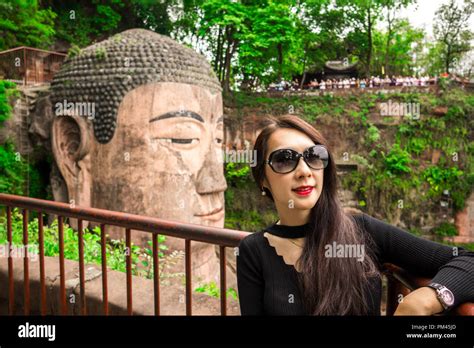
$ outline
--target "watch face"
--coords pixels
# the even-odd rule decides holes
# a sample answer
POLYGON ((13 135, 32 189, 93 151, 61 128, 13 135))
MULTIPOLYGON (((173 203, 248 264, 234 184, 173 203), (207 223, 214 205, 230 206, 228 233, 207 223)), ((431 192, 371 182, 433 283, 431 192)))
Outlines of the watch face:
POLYGON ((454 301, 454 296, 451 291, 446 288, 439 291, 442 298, 446 305, 450 306, 453 305, 454 301))

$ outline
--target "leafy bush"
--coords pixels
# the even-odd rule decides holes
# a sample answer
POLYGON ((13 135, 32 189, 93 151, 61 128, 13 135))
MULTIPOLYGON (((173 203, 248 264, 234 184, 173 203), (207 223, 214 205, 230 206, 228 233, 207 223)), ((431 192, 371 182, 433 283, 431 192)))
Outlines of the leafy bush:
POLYGON ((437 227, 433 229, 433 232, 436 236, 441 237, 450 237, 458 235, 458 232, 456 226, 451 223, 446 222, 442 223, 437 227))
POLYGON ((32 197, 39 197, 42 188, 41 184, 39 171, 25 160, 19 153, 15 151, 14 146, 11 142, 7 142, 2 146, 0 148, 0 192, 5 193, 19 195, 25 195, 27 194, 32 197))
POLYGON ((6 121, 10 117, 12 109, 11 110, 10 100, 9 100, 12 95, 17 95, 18 93, 15 83, 8 81, 0 80, 0 126, 2 126, 2 123, 6 121))
POLYGON ((430 188, 429 193, 432 195, 437 195, 446 189, 451 190, 452 188, 462 175, 465 173, 461 170, 456 167, 445 168, 441 168, 437 166, 432 166, 425 169, 422 174, 424 179, 430 184, 430 188))
MULTIPOLYGON (((142 249, 138 246, 131 244, 131 250, 127 249, 124 240, 112 240, 106 244, 106 257, 107 265, 110 269, 122 272, 126 272, 126 256, 131 254, 132 264, 132 274, 149 278, 153 277, 151 259, 152 261, 152 251, 147 248, 142 249)), ((99 226, 92 229, 84 229, 83 235, 84 245, 84 257, 85 263, 90 263, 101 264, 102 260, 101 251, 101 232, 99 226)), ((59 255, 58 221, 55 219, 51 225, 44 224, 43 231, 45 256, 55 257, 59 255)), ((66 259, 77 261, 79 260, 79 252, 78 247, 79 243, 78 234, 67 224, 63 222, 64 240, 64 255, 66 259)), ((22 215, 18 209, 12 209, 12 245, 23 245, 23 228, 22 215)), ((28 244, 31 246, 39 246, 39 230, 38 219, 35 218, 28 222, 28 244)), ((162 271, 166 265, 167 258, 162 251, 169 249, 164 244, 166 237, 162 235, 158 235, 159 251, 158 256, 160 260, 160 277, 164 277, 167 275, 162 271)), ((6 216, 0 216, 0 244, 7 244, 6 216)))
POLYGON ((412 160, 410 154, 406 150, 402 149, 398 143, 395 143, 392 147, 390 151, 387 155, 384 155, 384 161, 386 168, 387 172, 391 175, 395 175, 403 173, 409 173, 412 171, 410 167, 412 160))
MULTIPOLYGON (((216 298, 220 298, 220 289, 215 282, 212 282, 208 283, 202 284, 195 289, 193 290, 200 293, 204 293, 212 297, 216 298)), ((227 296, 231 295, 234 300, 238 300, 238 295, 235 289, 234 288, 230 288, 226 290, 227 296)))

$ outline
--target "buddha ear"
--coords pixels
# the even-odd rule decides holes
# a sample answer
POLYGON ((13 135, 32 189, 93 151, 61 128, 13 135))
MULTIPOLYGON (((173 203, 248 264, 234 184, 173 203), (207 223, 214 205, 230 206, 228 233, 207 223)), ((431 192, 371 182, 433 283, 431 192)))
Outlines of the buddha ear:
POLYGON ((52 123, 51 142, 52 140, 52 149, 55 160, 61 174, 64 179, 67 188, 68 202, 72 205, 86 206, 87 207, 91 206, 91 186, 92 188, 90 154, 91 148, 94 137, 91 124, 86 118, 78 116, 73 115, 69 116, 59 116, 55 117, 52 123))

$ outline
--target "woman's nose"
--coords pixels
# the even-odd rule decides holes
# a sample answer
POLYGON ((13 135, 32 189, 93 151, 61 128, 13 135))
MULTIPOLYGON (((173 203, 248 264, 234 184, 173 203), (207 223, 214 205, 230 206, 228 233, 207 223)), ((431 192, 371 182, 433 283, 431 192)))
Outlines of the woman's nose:
POLYGON ((310 167, 307 164, 302 156, 299 159, 299 161, 295 171, 295 175, 298 177, 305 176, 311 176, 312 172, 310 167))

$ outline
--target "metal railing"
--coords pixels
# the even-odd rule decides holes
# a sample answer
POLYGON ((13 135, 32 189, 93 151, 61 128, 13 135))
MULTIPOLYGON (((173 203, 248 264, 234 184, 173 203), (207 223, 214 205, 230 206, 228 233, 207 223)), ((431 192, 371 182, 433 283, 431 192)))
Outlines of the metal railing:
MULTIPOLYGON (((149 232, 152 236, 154 299, 154 309, 155 315, 160 315, 160 297, 158 243, 158 234, 166 235, 185 239, 186 316, 192 314, 191 242, 196 241, 219 245, 221 315, 226 315, 227 311, 226 290, 226 258, 225 253, 226 247, 236 247, 248 232, 183 223, 155 218, 94 208, 72 207, 69 204, 6 194, 0 194, 0 205, 6 205, 7 229, 7 243, 12 246, 12 207, 23 208, 23 245, 28 245, 28 212, 33 211, 38 212, 38 228, 40 283, 41 294, 40 299, 41 315, 46 315, 46 301, 43 223, 43 213, 58 215, 59 258, 60 270, 60 310, 62 315, 67 314, 64 257, 64 232, 63 225, 65 217, 78 219, 79 274, 81 314, 86 315, 85 277, 84 260, 83 221, 100 223, 101 245, 102 287, 103 309, 104 314, 108 315, 108 299, 106 249, 106 225, 112 225, 125 228, 126 246, 131 251, 131 230, 136 230, 142 232, 149 232)), ((129 252, 126 256, 127 311, 130 316, 133 312, 132 293, 132 278, 131 253, 129 252)), ((24 262, 24 315, 30 315, 29 261, 25 251, 24 262)), ((8 262, 9 315, 15 313, 14 304, 13 259, 9 253, 8 262)))
MULTIPOLYGON (((0 205, 6 206, 7 228, 7 243, 12 246, 12 207, 23 208, 23 244, 26 248, 28 241, 28 215, 30 211, 38 212, 38 230, 40 281, 40 314, 46 316, 46 296, 43 225, 43 213, 58 215, 59 259, 60 267, 60 314, 67 314, 64 257, 64 232, 63 225, 65 217, 78 219, 79 278, 80 284, 80 306, 82 315, 87 315, 85 289, 83 221, 100 223, 101 238, 102 296, 103 313, 108 316, 108 298, 106 252, 106 225, 112 225, 125 228, 125 246, 131 251, 131 230, 150 233, 152 237, 154 298, 154 314, 160 316, 160 290, 159 277, 158 234, 181 238, 185 240, 186 315, 192 315, 191 241, 196 241, 219 245, 221 315, 227 315, 226 280, 226 262, 225 251, 226 247, 236 247, 249 232, 184 223, 94 208, 72 207, 69 204, 7 194, 0 194, 0 205)), ((398 304, 398 294, 406 295, 412 290, 427 284, 429 279, 414 277, 395 265, 384 263, 385 273, 388 279, 387 298, 387 315, 392 316, 398 304)), ((132 260, 130 252, 126 256, 127 312, 131 316, 133 312, 132 293, 132 260)), ((13 263, 11 253, 8 257, 8 312, 10 316, 15 313, 14 294, 13 263)), ((25 251, 24 262, 24 315, 30 315, 29 260, 25 251)), ((474 303, 464 303, 453 311, 453 315, 474 315, 474 303)))

